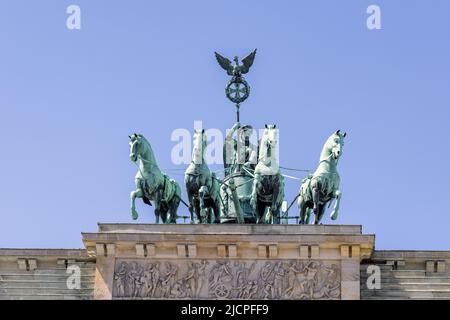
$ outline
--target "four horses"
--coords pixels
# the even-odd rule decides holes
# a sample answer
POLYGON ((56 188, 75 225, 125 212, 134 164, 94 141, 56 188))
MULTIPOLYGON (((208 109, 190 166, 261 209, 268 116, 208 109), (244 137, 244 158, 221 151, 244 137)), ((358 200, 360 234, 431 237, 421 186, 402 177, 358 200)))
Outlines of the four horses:
POLYGON ((320 161, 318 167, 314 173, 303 180, 300 189, 298 199, 298 203, 300 219, 299 224, 309 224, 310 210, 313 209, 315 217, 314 223, 319 224, 323 216, 325 210, 326 204, 334 198, 336 199, 334 208, 331 214, 331 219, 336 221, 338 213, 341 196, 339 188, 340 178, 336 168, 339 159, 342 154, 342 148, 344 144, 344 139, 347 133, 342 133, 338 130, 330 136, 325 143, 320 156, 320 161))
MULTIPOLYGON (((155 222, 159 223, 160 216, 163 223, 176 223, 177 211, 181 199, 180 188, 176 181, 161 172, 156 162, 150 143, 141 134, 133 134, 130 138, 130 159, 138 165, 139 169, 135 178, 136 190, 130 193, 132 218, 136 220, 138 216, 135 206, 135 197, 142 198, 144 203, 150 205, 153 200, 155 207, 155 222)), ((336 169, 338 161, 341 155, 346 134, 338 130, 327 139, 322 151, 318 167, 314 173, 307 176, 302 182, 298 197, 300 224, 305 224, 309 223, 311 208, 315 216, 314 223, 319 224, 323 216, 326 206, 332 199, 336 199, 331 219, 336 221, 338 213, 341 196, 339 188, 340 179, 336 169)), ((280 171, 278 159, 278 131, 275 125, 266 125, 263 135, 260 141, 258 163, 255 168, 253 185, 250 203, 253 209, 257 223, 280 223, 280 210, 284 197, 284 178, 280 171)), ((192 160, 185 172, 185 184, 189 201, 189 209, 191 216, 191 223, 220 223, 221 204, 219 179, 209 169, 204 158, 207 142, 204 130, 196 130, 194 134, 192 160)), ((223 188, 228 186, 221 182, 223 188)))
POLYGON ((204 156, 206 150, 207 140, 204 130, 195 130, 193 140, 193 149, 191 162, 185 172, 185 184, 188 196, 189 208, 191 215, 191 223, 220 223, 220 187, 215 174, 210 171, 205 161, 204 156))
POLYGON ((131 192, 130 196, 131 202, 131 208, 132 218, 135 220, 139 217, 135 207, 135 198, 142 198, 145 203, 151 206, 151 201, 154 202, 155 223, 159 223, 160 216, 163 223, 176 223, 177 211, 181 198, 180 188, 177 182, 161 172, 158 166, 152 149, 150 144, 145 137, 139 134, 134 134, 130 137, 130 159, 138 165, 138 171, 135 177, 135 182, 136 190, 131 192))

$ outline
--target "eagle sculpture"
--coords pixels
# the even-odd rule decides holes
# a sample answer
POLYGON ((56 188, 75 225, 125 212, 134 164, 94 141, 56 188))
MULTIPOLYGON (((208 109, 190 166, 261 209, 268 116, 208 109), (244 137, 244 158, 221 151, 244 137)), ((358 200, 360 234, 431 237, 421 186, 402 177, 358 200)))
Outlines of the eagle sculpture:
POLYGON ((227 74, 231 76, 240 78, 242 74, 246 74, 249 70, 253 63, 256 53, 256 48, 255 50, 242 59, 242 64, 240 64, 238 56, 235 56, 233 60, 235 63, 235 65, 228 59, 220 55, 219 53, 215 52, 215 56, 219 64, 223 69, 227 71, 227 74))

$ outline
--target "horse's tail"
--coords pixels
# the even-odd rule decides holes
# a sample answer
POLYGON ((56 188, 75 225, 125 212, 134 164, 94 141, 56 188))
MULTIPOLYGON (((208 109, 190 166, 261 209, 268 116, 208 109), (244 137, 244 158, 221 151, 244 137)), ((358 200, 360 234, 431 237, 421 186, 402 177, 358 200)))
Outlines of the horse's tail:
POLYGON ((152 206, 152 204, 149 198, 146 197, 148 196, 143 195, 143 196, 142 198, 144 203, 150 206, 152 206))
POLYGON ((211 174, 211 197, 215 199, 215 198, 220 197, 220 185, 216 175, 213 171, 211 174))

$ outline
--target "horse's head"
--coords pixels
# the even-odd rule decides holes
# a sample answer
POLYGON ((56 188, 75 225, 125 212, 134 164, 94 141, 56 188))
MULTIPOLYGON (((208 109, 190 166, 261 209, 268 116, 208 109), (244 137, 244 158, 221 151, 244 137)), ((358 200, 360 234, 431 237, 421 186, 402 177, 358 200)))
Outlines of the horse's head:
POLYGON ((266 124, 265 126, 264 135, 262 138, 263 139, 262 141, 266 144, 264 145, 270 149, 276 146, 278 142, 278 131, 275 124, 271 125, 266 124))
POLYGON ((207 143, 207 139, 204 128, 203 130, 196 130, 194 131, 193 142, 193 146, 192 157, 193 161, 197 164, 202 164, 203 162, 203 157, 204 153, 206 150, 207 143))
POLYGON ((344 142, 344 138, 346 137, 346 133, 342 133, 339 129, 336 132, 331 135, 327 141, 326 146, 329 151, 330 155, 332 156, 334 160, 338 160, 339 158, 342 154, 344 142))
POLYGON ((130 157, 131 161, 135 162, 138 160, 138 156, 141 154, 142 150, 142 135, 134 133, 133 135, 129 136, 130 140, 129 144, 130 146, 130 157))
POLYGON ((278 160, 278 129, 276 129, 276 125, 266 125, 263 134, 261 138, 259 153, 259 161, 263 161, 267 165, 273 165, 277 166, 278 160))

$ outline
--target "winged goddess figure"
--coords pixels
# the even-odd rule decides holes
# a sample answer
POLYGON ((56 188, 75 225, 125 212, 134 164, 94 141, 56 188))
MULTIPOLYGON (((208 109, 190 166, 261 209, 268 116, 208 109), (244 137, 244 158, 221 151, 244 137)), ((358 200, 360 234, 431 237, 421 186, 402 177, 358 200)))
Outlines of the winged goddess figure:
POLYGON ((225 70, 226 70, 228 75, 233 77, 240 78, 243 74, 247 74, 254 61, 256 53, 256 48, 255 50, 242 59, 242 64, 240 64, 238 56, 235 56, 233 60, 235 65, 228 59, 219 54, 220 53, 215 52, 215 56, 220 66, 225 70))

